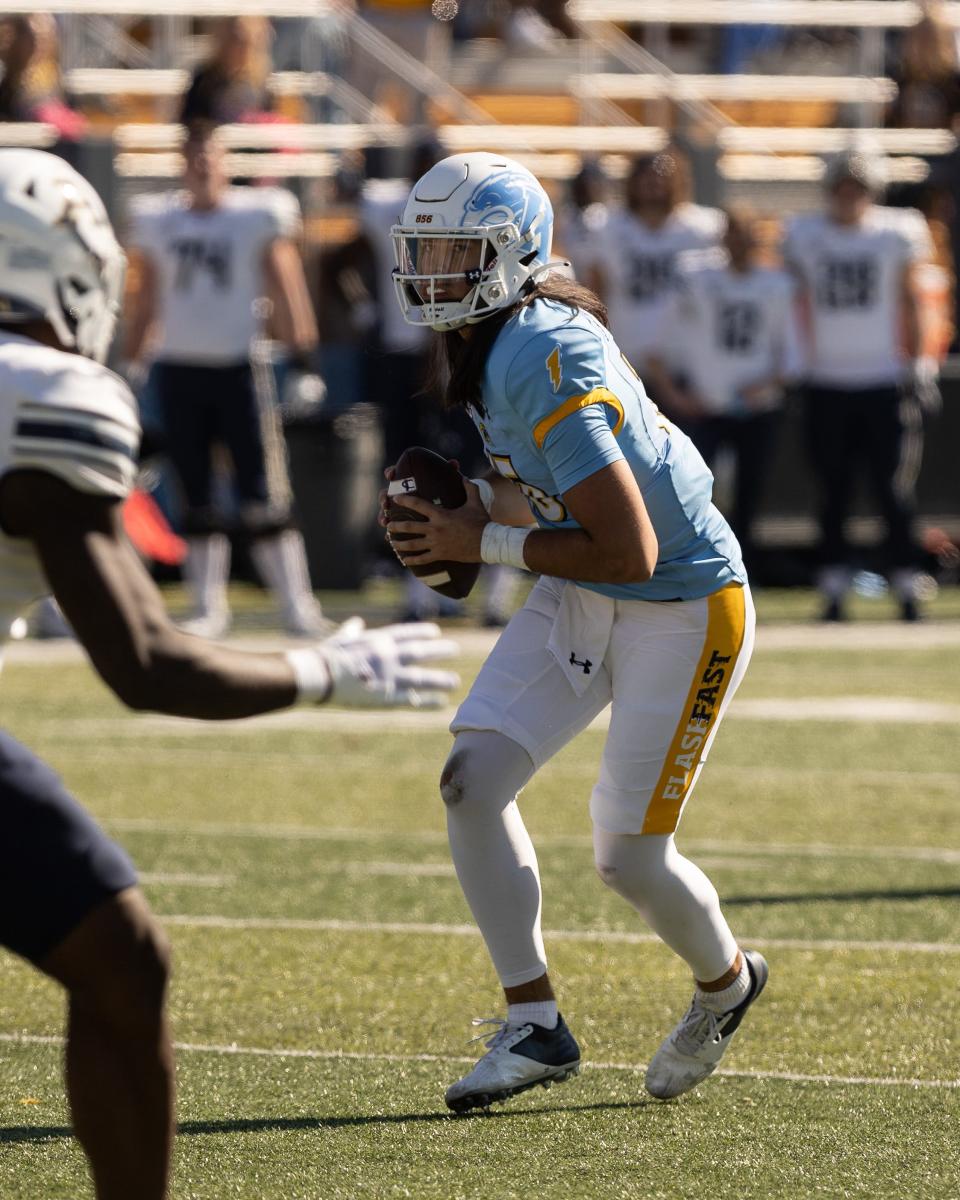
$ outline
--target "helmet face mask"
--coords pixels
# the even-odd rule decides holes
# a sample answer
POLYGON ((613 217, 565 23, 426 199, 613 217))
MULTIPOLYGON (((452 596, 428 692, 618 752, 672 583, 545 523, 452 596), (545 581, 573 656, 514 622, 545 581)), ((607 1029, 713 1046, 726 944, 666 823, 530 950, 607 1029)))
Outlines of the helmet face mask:
POLYGON ((498 309, 511 288, 507 273, 508 261, 503 251, 517 245, 521 236, 514 225, 503 225, 474 230, 457 230, 455 236, 446 231, 429 232, 397 226, 393 232, 398 268, 393 277, 403 315, 408 322, 445 330, 480 321, 498 309))
POLYGON ((490 154, 478 153, 447 157, 425 174, 412 190, 401 220, 392 230, 396 262, 394 284, 403 317, 409 323, 444 331, 475 323, 516 302, 528 280, 549 267, 553 215, 549 199, 534 176, 519 164, 490 154))
POLYGON ((91 185, 60 158, 38 150, 0 150, 0 310, 4 322, 44 321, 50 325, 62 347, 104 362, 112 340, 123 290, 125 260, 101 200, 91 185))

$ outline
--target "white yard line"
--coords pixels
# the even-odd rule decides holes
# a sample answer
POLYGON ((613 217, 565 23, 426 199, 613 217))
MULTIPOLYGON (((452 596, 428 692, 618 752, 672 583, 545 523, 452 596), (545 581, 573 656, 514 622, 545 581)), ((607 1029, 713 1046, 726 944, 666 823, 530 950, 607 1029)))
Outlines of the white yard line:
POLYGON ((138 872, 138 878, 141 883, 159 885, 186 885, 200 887, 218 888, 227 886, 235 882, 235 875, 218 875, 183 873, 153 872, 138 872))
MULTIPOLYGON (((193 1053, 220 1056, 242 1056, 330 1061, 407 1063, 472 1064, 476 1057, 450 1055, 331 1051, 313 1049, 249 1047, 231 1044, 174 1043, 178 1053, 193 1053)), ((922 1088, 950 1090, 960 1088, 960 1080, 857 1076, 841 1076, 765 1070, 737 1070, 720 1068, 715 1074, 729 1078, 843 1085, 922 1088)), ((0 1043, 62 1046, 63 1039, 54 1035, 0 1034, 0 1043)), ((612 1062, 584 1062, 584 1070, 646 1073, 646 1064, 612 1062)))
MULTIPOLYGON (((891 621, 863 621, 840 624, 760 622, 757 632, 758 650, 801 651, 826 649, 839 652, 869 649, 892 650, 917 650, 960 647, 960 621, 933 621, 912 625, 891 621)), ((65 640, 42 641, 29 639, 5 644, 4 655, 10 663, 37 664, 61 664, 85 661, 86 655, 76 642, 65 640)), ((484 657, 496 642, 499 632, 473 628, 449 628, 445 633, 458 642, 463 656, 484 657)), ((228 644, 238 650, 273 651, 289 647, 292 643, 281 635, 265 633, 261 635, 244 635, 228 639, 228 644)))
MULTIPOLYGON (((302 708, 234 721, 204 721, 152 715, 105 718, 58 718, 42 722, 44 727, 56 730, 57 737, 135 739, 170 736, 215 738, 269 731, 299 731, 319 733, 425 731, 445 731, 453 717, 453 708, 435 710, 357 711, 302 708)), ((856 722, 874 724, 947 724, 960 726, 960 704, 901 697, 843 695, 839 696, 735 699, 726 718, 730 721, 819 722, 856 722)), ((600 731, 609 726, 609 710, 605 710, 589 726, 600 731)))
MULTIPOLYGON (((244 762, 259 764, 270 763, 286 766, 329 768, 331 760, 330 752, 308 752, 264 749, 246 750, 237 745, 227 748, 157 745, 138 749, 137 763, 201 762, 213 765, 234 765, 244 762)), ((960 795, 960 772, 863 769, 852 767, 815 767, 804 765, 802 773, 804 778, 831 778, 850 775, 862 783, 880 786, 910 785, 914 790, 924 787, 955 787, 960 795)), ((721 774, 740 779, 796 783, 799 770, 795 767, 736 765, 711 762, 710 776, 721 774)), ((86 741, 57 749, 57 762, 103 758, 103 745, 86 741)), ((369 750, 351 751, 351 761, 366 767, 375 761, 375 754, 369 750)))
MULTIPOLYGON (((447 835, 441 830, 398 830, 364 827, 325 827, 273 824, 217 822, 189 822, 149 818, 101 818, 101 824, 121 832, 184 834, 191 837, 228 837, 306 841, 368 841, 391 840, 429 845, 447 845, 447 835)), ((878 859, 891 859, 935 862, 949 864, 960 863, 960 849, 938 847, 866 846, 807 843, 743 843, 715 840, 681 839, 685 852, 733 854, 756 858, 770 857, 878 859)), ((588 834, 536 834, 536 841, 539 846, 592 847, 592 837, 588 834)))
MULTIPOLYGON (((158 919, 170 926, 246 931, 259 929, 298 932, 323 932, 369 934, 379 933, 407 935, 478 937, 480 933, 475 925, 416 922, 370 922, 333 919, 254 917, 230 917, 218 915, 158 914, 158 919)), ((794 950, 885 952, 960 955, 960 943, 838 939, 768 938, 743 935, 741 941, 752 946, 794 950)), ((543 932, 547 941, 558 941, 639 945, 660 943, 656 934, 617 930, 547 930, 543 932)))

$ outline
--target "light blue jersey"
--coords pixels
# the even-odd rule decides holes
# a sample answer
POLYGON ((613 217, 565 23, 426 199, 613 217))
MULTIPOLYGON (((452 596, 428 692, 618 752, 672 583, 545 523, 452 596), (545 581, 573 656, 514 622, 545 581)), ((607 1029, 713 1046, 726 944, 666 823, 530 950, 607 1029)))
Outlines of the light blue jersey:
POLYGON ((663 417, 644 391, 642 383, 619 350, 610 332, 590 315, 553 301, 540 299, 522 309, 500 332, 487 359, 483 387, 484 414, 471 410, 491 464, 502 475, 519 483, 539 524, 545 528, 579 528, 562 501, 563 494, 605 466, 624 459, 635 475, 660 547, 654 576, 646 583, 626 584, 581 583, 582 587, 614 598, 658 601, 702 598, 733 582, 747 582, 739 545, 728 523, 711 502, 713 476, 688 437, 663 417))

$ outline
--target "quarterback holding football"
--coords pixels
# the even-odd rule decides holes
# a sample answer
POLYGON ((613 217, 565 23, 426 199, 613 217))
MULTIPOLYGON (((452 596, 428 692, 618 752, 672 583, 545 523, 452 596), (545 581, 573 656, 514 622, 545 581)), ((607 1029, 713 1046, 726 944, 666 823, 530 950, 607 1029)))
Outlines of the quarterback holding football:
POLYGON ((389 515, 393 497, 384 492, 381 519, 398 554, 424 572, 434 563, 506 563, 540 577, 492 651, 451 725, 455 740, 440 781, 457 875, 504 988, 507 1009, 476 1066, 446 1091, 448 1107, 462 1112, 578 1073, 581 1050, 558 1010, 541 935, 541 891, 536 855, 515 800, 535 771, 610 705, 609 732, 590 802, 597 871, 689 966, 696 984, 692 1005, 651 1060, 645 1084, 654 1097, 669 1098, 690 1090, 713 1071, 768 976, 761 955, 740 948, 724 917, 713 884, 675 846, 675 832, 727 707, 745 672, 754 641, 754 610, 737 540, 711 500, 712 476, 688 438, 659 413, 609 332, 605 309, 596 296, 559 273, 550 258, 553 217, 549 197, 522 165, 491 153, 471 153, 442 159, 415 184, 393 235, 396 254, 395 288, 406 321, 435 330, 434 351, 447 405, 465 405, 483 440, 491 477, 464 483, 466 502, 449 508, 406 488, 401 504, 415 519, 389 515))

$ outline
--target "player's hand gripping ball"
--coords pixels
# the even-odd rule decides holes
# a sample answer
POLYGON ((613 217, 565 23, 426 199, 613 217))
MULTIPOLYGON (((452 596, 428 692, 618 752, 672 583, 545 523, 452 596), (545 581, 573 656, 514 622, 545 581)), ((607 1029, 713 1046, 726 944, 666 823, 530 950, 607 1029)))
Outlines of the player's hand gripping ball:
MULTIPOLYGON (((387 489, 383 515, 387 521, 427 522, 427 517, 403 505, 403 497, 415 497, 448 510, 461 508, 468 500, 463 476, 456 465, 424 447, 413 447, 403 452, 397 463, 387 489)), ((389 536, 403 563, 423 582, 441 594, 453 599, 461 599, 467 596, 476 582, 480 568, 480 562, 435 560, 420 565, 416 558, 425 556, 426 552, 401 554, 399 548, 403 542, 415 538, 416 534, 393 531, 389 536)))

